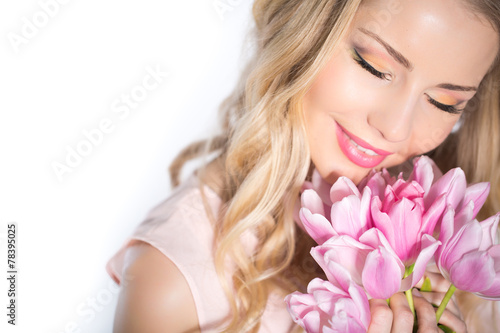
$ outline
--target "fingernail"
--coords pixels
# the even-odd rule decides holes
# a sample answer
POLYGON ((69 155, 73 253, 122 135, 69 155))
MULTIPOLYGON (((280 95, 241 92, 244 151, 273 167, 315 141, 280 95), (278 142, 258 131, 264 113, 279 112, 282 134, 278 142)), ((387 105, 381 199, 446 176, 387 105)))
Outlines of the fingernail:
POLYGON ((420 293, 418 289, 414 288, 413 289, 412 291, 413 295, 414 295, 418 297, 422 297, 422 294, 420 293))

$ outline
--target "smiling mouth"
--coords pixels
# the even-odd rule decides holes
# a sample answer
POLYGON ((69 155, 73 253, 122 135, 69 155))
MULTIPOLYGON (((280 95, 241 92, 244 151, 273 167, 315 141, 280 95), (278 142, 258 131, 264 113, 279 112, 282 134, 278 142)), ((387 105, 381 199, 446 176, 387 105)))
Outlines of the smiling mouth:
POLYGON ((335 121, 337 137, 340 148, 346 157, 355 164, 364 168, 373 168, 382 162, 387 156, 392 154, 392 153, 373 147, 363 140, 350 133, 343 128, 335 121))
POLYGON ((344 134, 349 141, 359 150, 364 153, 371 156, 378 156, 380 155, 374 152, 374 151, 363 147, 359 145, 353 140, 345 133, 344 134))

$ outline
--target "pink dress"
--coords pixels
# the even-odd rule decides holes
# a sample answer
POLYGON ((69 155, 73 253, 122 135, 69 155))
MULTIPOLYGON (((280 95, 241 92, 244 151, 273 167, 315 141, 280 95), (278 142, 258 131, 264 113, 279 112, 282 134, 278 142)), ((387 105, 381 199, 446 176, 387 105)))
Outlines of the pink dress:
MULTIPOLYGON (((229 304, 226 299, 215 270, 212 247, 213 233, 212 225, 206 213, 198 178, 192 175, 188 180, 175 189, 169 198, 154 208, 115 254, 108 262, 106 266, 107 271, 116 283, 120 284, 124 267, 124 257, 126 248, 138 240, 148 243, 156 248, 173 262, 183 274, 191 290, 196 307, 200 327, 202 332, 218 332, 217 324, 228 318, 229 314, 229 304)), ((276 294, 271 294, 261 322, 260 332, 290 332, 295 326, 287 311, 283 296, 276 294)), ((203 186, 203 191, 209 206, 215 216, 221 201, 217 194, 207 186, 203 186)), ((245 245, 251 247, 253 242, 252 237, 245 237, 245 245)))

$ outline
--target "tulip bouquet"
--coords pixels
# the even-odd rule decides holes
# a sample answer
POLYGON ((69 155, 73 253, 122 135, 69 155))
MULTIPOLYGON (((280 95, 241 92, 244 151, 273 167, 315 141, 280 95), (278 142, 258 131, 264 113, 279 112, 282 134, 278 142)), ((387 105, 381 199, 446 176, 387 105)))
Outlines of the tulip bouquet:
POLYGON ((311 249, 312 256, 326 274, 327 281, 315 277, 308 285, 306 294, 295 292, 285 298, 289 312, 295 322, 309 332, 366 332, 371 321, 368 298, 387 299, 397 292, 405 292, 410 306, 413 311, 411 290, 424 275, 428 263, 434 260, 442 275, 452 284, 436 314, 438 321, 456 288, 470 292, 489 300, 500 300, 500 247, 497 243, 497 228, 500 217, 499 213, 479 223, 475 218, 486 199, 489 192, 489 183, 480 183, 468 186, 463 171, 457 167, 443 175, 431 159, 424 156, 415 159, 413 171, 406 181, 403 176, 393 177, 385 169, 379 172, 372 171, 357 187, 349 178, 341 177, 331 186, 322 180, 321 176, 315 171, 311 182, 306 182, 301 198, 300 220, 305 230, 319 245, 311 249))

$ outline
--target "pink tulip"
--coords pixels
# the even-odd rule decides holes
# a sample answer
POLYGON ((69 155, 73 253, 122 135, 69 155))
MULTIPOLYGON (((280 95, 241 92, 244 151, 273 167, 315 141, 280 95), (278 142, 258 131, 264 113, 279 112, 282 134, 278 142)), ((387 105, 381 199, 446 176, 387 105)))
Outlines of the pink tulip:
POLYGON ((392 188, 389 184, 386 190, 386 194, 382 201, 379 197, 374 197, 372 201, 371 212, 374 226, 382 231, 401 260, 409 267, 413 263, 421 249, 420 243, 423 235, 428 233, 422 226, 424 209, 422 201, 421 188, 418 183, 404 184, 400 184, 404 181, 398 181, 399 187, 406 187, 408 192, 408 197, 398 195, 397 188, 392 188))
POLYGON ((428 157, 424 155, 414 159, 413 164, 414 165, 412 173, 409 177, 408 181, 415 181, 420 184, 422 188, 426 194, 429 192, 430 188, 435 182, 438 179, 442 177, 442 173, 434 162, 428 157))
MULTIPOLYGON (((385 189, 387 185, 392 185, 396 182, 397 178, 390 175, 386 168, 381 171, 377 172, 375 170, 371 170, 369 174, 358 184, 358 189, 363 189, 366 187, 370 188, 370 189, 373 194, 373 196, 377 196, 382 197, 384 193, 385 189)), ((402 176, 400 174, 400 179, 402 176)))
MULTIPOLYGON (((328 219, 330 219, 329 212, 332 202, 330 196, 331 185, 324 180, 315 168, 313 171, 311 182, 307 181, 303 184, 301 191, 303 194, 307 190, 314 190, 320 199, 323 204, 324 208, 324 216, 328 219)), ((304 203, 302 200, 301 204, 304 205, 304 203)))
POLYGON ((305 186, 306 190, 302 194, 302 208, 299 215, 305 230, 320 244, 335 235, 348 235, 357 240, 367 230, 374 227, 379 228, 384 234, 395 251, 405 264, 409 266, 414 263, 421 248, 420 243, 424 234, 432 234, 435 226, 445 208, 447 196, 444 190, 449 183, 443 181, 433 188, 433 196, 438 196, 428 205, 423 204, 425 192, 423 186, 430 190, 434 180, 434 174, 441 175, 434 163, 428 157, 421 157, 415 160, 415 169, 410 177, 411 181, 405 181, 401 175, 397 178, 391 177, 385 169, 380 172, 373 171, 356 187, 352 181, 345 177, 340 177, 331 187, 328 197, 326 191, 327 185, 316 171, 313 175, 313 181, 305 186))
POLYGON ((318 192, 311 189, 306 189, 302 194, 301 199, 302 207, 299 213, 300 219, 306 231, 320 245, 329 238, 338 234, 345 235, 349 235, 356 239, 364 232, 372 227, 370 211, 370 203, 372 196, 370 187, 365 187, 362 194, 351 180, 345 177, 340 177, 330 189, 329 197, 325 199, 324 183, 320 184, 322 190, 318 192))
MULTIPOLYGON (((438 250, 447 277, 453 275, 462 287, 468 287, 465 273, 459 268, 473 261, 484 264, 481 268, 489 277, 481 282, 483 295, 490 296, 500 289, 500 278, 491 273, 494 266, 500 267, 500 248, 496 247, 490 236, 484 236, 482 242, 471 247, 483 251, 473 256, 466 251, 471 245, 470 241, 465 245, 455 246, 451 239, 459 229, 464 234, 479 234, 477 226, 469 225, 485 201, 489 191, 489 184, 483 183, 467 186, 464 173, 460 168, 453 169, 443 175, 431 159, 425 156, 414 159, 414 169, 406 181, 403 176, 393 177, 385 169, 379 172, 372 171, 358 186, 345 177, 341 177, 330 187, 315 170, 312 181, 305 184, 301 200, 300 219, 305 229, 319 245, 310 252, 331 279, 333 274, 331 266, 339 264, 346 267, 356 283, 364 287, 371 297, 388 298, 395 292, 411 289, 423 275, 427 262, 431 259, 441 243, 448 242, 447 250, 438 250), (443 228, 439 223, 445 220, 443 216, 449 209, 453 210, 453 217, 448 216, 439 242, 432 236, 438 228, 443 228), (453 244, 453 253, 460 253, 461 262, 451 271, 454 256, 448 254, 453 244), (411 267, 414 271, 407 277, 404 271, 411 267)), ((490 231, 492 220, 480 225, 490 231)), ((481 234, 488 235, 492 234, 483 230, 481 234)), ((476 285, 475 292, 481 292, 476 285)))
MULTIPOLYGON (((379 196, 374 196, 371 203, 371 210, 373 226, 381 230, 388 240, 392 247, 407 268, 414 263, 422 249, 422 244, 425 235, 432 235, 436 225, 440 219, 445 208, 446 203, 450 194, 446 191, 452 188, 452 179, 442 177, 440 172, 429 157, 422 156, 414 160, 414 169, 407 182, 403 179, 401 174, 396 180, 378 176, 379 196), (383 184, 382 179, 388 179, 384 192, 382 197, 381 188, 383 184), (426 190, 432 192, 432 201, 427 194, 426 190)), ((371 182, 368 179, 367 186, 371 182)))
POLYGON ((288 310, 295 322, 302 327, 309 333, 322 332, 328 333, 332 332, 366 332, 370 323, 371 319, 368 300, 366 295, 362 289, 352 281, 347 270, 336 264, 331 281, 324 281, 318 278, 313 279, 309 284, 307 288, 307 294, 303 294, 299 292, 295 292, 289 295, 285 299, 288 310))
POLYGON ((474 218, 484 203, 489 193, 490 185, 485 182, 467 186, 466 178, 462 169, 458 168, 452 169, 442 176, 440 171, 431 159, 425 156, 422 156, 415 160, 415 167, 414 171, 410 177, 410 179, 418 182, 422 187, 424 191, 424 205, 427 210, 431 208, 434 202, 445 196, 445 205, 443 208, 443 214, 446 206, 451 205, 458 215, 472 201, 474 205, 473 210, 472 218, 474 218))
POLYGON ((440 240, 443 244, 438 250, 435 257, 437 265, 444 277, 461 290, 472 292, 483 298, 491 300, 500 300, 500 247, 497 243, 497 229, 500 217, 499 213, 481 222, 471 218, 476 210, 473 199, 468 205, 461 208, 462 212, 456 216, 453 208, 450 204, 441 222, 440 240))
POLYGON ((330 192, 330 196, 332 203, 330 215, 333 228, 340 235, 348 235, 358 240, 361 235, 373 226, 370 211, 370 203, 372 199, 372 190, 368 187, 363 188, 362 194, 351 180, 345 177, 340 177, 332 187, 330 192))
POLYGON ((325 209, 324 204, 319 195, 313 190, 305 190, 301 196, 302 207, 299 212, 299 217, 306 232, 319 244, 321 244, 331 237, 337 235, 337 233, 334 229, 330 221, 325 216, 325 209))
POLYGON ((440 243, 428 235, 424 235, 422 250, 415 262, 413 272, 405 278, 405 265, 394 251, 382 232, 375 227, 362 234, 358 241, 347 235, 332 237, 324 243, 312 249, 310 253, 326 274, 327 278, 331 280, 335 273, 335 269, 339 264, 347 270, 355 282, 363 287, 372 298, 385 299, 391 297, 395 292, 407 290, 414 286, 423 276, 427 263, 431 259, 440 243))

